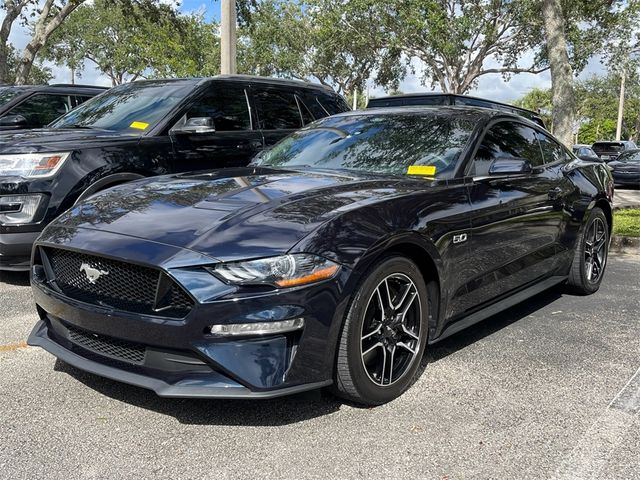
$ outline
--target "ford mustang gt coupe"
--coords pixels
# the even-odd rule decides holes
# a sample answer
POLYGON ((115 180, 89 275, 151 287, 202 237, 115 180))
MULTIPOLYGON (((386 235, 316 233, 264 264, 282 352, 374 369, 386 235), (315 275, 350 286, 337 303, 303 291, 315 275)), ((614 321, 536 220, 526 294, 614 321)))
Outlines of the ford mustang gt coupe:
POLYGON ((188 173, 146 179, 109 189, 73 207, 46 228, 33 249, 31 279, 40 319, 28 339, 63 361, 94 374, 154 390, 158 395, 172 397, 267 398, 328 386, 345 399, 369 406, 388 402, 407 390, 424 368, 423 355, 429 345, 559 283, 581 295, 598 291, 605 271, 611 229, 613 184, 610 172, 602 163, 580 161, 540 126, 517 115, 474 107, 381 108, 340 114, 310 124, 258 155, 248 167, 188 173))

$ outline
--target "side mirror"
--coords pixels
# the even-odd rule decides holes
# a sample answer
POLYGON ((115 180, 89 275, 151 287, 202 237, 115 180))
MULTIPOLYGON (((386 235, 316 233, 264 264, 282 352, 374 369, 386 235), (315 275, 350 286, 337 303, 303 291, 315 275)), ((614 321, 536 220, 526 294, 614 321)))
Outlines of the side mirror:
POLYGON ((532 172, 532 168, 531 164, 528 160, 521 158, 499 158, 492 163, 489 169, 489 175, 506 175, 523 174, 532 172))
POLYGON ((174 127, 171 131, 172 134, 180 135, 209 134, 215 133, 214 119, 210 117, 193 117, 186 120, 186 122, 182 125, 174 127))
POLYGON ((27 120, 24 116, 20 115, 8 115, 0 118, 0 127, 17 128, 23 127, 27 125, 27 120))

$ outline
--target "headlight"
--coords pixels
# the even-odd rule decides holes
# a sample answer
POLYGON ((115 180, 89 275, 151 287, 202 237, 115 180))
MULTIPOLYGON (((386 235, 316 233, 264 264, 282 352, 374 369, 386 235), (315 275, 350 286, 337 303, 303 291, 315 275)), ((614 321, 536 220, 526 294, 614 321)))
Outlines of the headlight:
POLYGON ((12 175, 30 178, 44 178, 53 176, 59 169, 70 154, 70 152, 64 153, 11 154, 7 155, 0 155, 0 176, 7 175, 12 175))
POLYGON ((221 263, 207 270, 221 277, 230 283, 242 285, 251 284, 267 284, 282 288, 303 285, 331 278, 339 271, 339 265, 331 261, 321 257, 309 254, 293 254, 241 262, 221 263))
POLYGON ((36 215, 41 202, 44 196, 40 194, 30 194, 28 195, 12 195, 0 196, 0 223, 7 225, 23 224, 32 222, 36 215))

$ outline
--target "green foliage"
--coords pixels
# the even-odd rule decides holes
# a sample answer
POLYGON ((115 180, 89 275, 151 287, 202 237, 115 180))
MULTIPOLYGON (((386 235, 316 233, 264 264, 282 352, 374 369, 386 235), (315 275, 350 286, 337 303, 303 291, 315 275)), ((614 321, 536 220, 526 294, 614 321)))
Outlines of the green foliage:
POLYGON ((552 97, 550 89, 544 89, 534 88, 521 98, 513 102, 514 105, 534 111, 539 113, 548 129, 552 130, 552 97))
POLYGON ((640 237, 640 209, 623 209, 615 211, 613 226, 613 235, 640 237))
POLYGON ((139 77, 162 77, 210 75, 219 72, 219 43, 216 24, 206 24, 202 17, 180 15, 166 5, 149 2, 142 5, 121 0, 96 0, 93 4, 80 6, 53 35, 43 53, 43 57, 77 71, 83 70, 85 60, 91 61, 116 84, 134 80, 139 77))
MULTIPOLYGON (((583 81, 576 82, 575 90, 576 98, 577 114, 580 124, 578 134, 577 143, 590 144, 598 140, 615 140, 620 86, 621 77, 615 72, 611 72, 605 76, 595 76, 583 81)), ((626 83, 626 88, 622 135, 623 138, 640 138, 640 80, 636 74, 628 77, 626 83)), ((545 121, 549 129, 553 127, 550 116, 551 110, 551 90, 533 89, 520 99, 514 102, 515 105, 539 112, 545 121)))
MULTIPOLYGON (((53 77, 51 69, 39 63, 35 63, 32 67, 28 78, 26 84, 39 85, 48 83, 53 77)), ((8 66, 8 78, 13 79, 15 78, 19 60, 18 53, 13 46, 9 44, 8 49, 7 68, 8 66)))
POLYGON ((352 0, 344 2, 336 2, 332 0, 308 0, 300 1, 266 0, 253 5, 245 27, 241 30, 239 68, 240 72, 267 75, 276 75, 300 79, 315 80, 334 87, 339 93, 351 93, 355 88, 362 92, 369 78, 378 85, 395 86, 403 72, 399 64, 400 50, 390 48, 380 22, 380 10, 384 3, 374 0, 352 0))

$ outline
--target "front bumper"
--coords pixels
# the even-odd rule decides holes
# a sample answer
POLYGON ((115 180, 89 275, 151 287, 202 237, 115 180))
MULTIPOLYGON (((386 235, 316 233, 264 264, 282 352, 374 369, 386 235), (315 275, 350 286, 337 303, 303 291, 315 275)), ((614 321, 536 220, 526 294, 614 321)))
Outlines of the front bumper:
POLYGON ((28 339, 28 345, 39 346, 64 362, 79 369, 107 378, 154 391, 158 395, 164 397, 237 399, 246 398, 266 399, 298 393, 331 385, 331 381, 320 382, 294 386, 268 391, 253 391, 219 373, 213 371, 208 374, 177 379, 172 383, 168 380, 126 370, 86 358, 64 347, 50 338, 49 329, 44 321, 39 321, 34 328, 28 339))
POLYGON ((0 233, 0 270, 27 271, 29 270, 31 252, 33 244, 41 232, 39 230, 34 232, 6 233, 0 233))
MULTIPOLYGON (((33 293, 41 320, 32 333, 27 343, 42 347, 62 360, 81 369, 116 380, 150 389, 163 396, 222 398, 239 398, 244 397, 267 398, 318 388, 332 383, 335 352, 343 315, 348 301, 343 288, 350 272, 344 270, 333 280, 302 288, 265 292, 249 296, 230 293, 229 288, 210 274, 192 265, 212 259, 198 258, 197 254, 165 245, 155 244, 155 252, 148 243, 147 248, 138 248, 138 261, 142 252, 157 260, 161 258, 172 259, 173 267, 165 269, 193 295, 195 302, 190 312, 183 318, 172 318, 122 311, 68 297, 51 287, 34 265, 32 276, 33 293), (304 318, 304 328, 295 332, 236 338, 219 338, 206 333, 210 325, 284 320, 290 318, 304 318), (138 361, 130 362, 127 356, 110 355, 110 345, 122 343, 144 352, 138 361), (177 369, 168 365, 165 357, 177 355, 194 367, 177 369), (91 345, 92 337, 103 344, 94 349, 91 345), (84 336, 87 342, 78 344, 77 335, 84 336), (75 339, 68 331, 77 331, 75 339), (177 265, 188 264, 189 268, 177 265)), ((118 236, 121 242, 140 242, 140 240, 118 236)), ((116 236, 101 231, 103 239, 116 236)))

